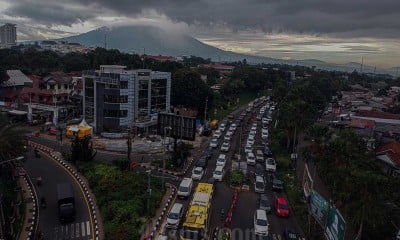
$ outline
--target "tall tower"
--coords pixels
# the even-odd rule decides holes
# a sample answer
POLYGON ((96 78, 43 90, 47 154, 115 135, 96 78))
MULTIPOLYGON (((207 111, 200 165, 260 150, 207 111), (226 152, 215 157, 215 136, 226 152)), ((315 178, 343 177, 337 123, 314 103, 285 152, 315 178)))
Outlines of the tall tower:
POLYGON ((15 24, 7 23, 0 27, 0 44, 3 46, 8 47, 15 46, 16 44, 17 37, 16 32, 16 26, 15 24))

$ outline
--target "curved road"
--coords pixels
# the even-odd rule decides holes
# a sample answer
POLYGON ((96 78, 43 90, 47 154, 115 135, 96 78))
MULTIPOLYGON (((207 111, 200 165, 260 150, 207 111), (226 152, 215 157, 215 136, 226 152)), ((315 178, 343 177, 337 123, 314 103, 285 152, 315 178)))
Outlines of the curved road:
POLYGON ((32 178, 37 190, 38 198, 45 197, 48 206, 45 209, 41 208, 40 211, 39 230, 41 230, 45 239, 63 240, 64 239, 92 239, 93 235, 90 224, 89 209, 88 209, 82 193, 77 182, 72 177, 70 174, 44 153, 40 153, 41 157, 37 158, 34 157, 33 150, 27 155, 29 159, 25 162, 24 166, 32 178), (65 224, 59 223, 57 208, 57 183, 71 183, 74 192, 76 208, 76 218, 74 222, 65 224), (39 175, 42 179, 42 183, 39 187, 35 180, 39 175))

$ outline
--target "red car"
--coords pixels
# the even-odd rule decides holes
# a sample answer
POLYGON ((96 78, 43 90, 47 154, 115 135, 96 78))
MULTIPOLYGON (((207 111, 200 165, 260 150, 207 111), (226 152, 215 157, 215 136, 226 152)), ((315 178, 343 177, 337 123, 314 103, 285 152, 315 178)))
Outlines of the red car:
POLYGON ((288 217, 289 215, 289 208, 288 203, 286 199, 282 197, 277 197, 275 200, 275 213, 277 216, 284 217, 288 217))

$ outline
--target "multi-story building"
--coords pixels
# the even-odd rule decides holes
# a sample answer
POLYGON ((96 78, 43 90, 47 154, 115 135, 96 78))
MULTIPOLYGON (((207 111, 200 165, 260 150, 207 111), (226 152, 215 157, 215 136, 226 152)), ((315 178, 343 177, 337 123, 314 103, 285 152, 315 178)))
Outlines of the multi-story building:
POLYGON ((162 112, 169 112, 170 108, 171 84, 171 73, 154 71, 147 69, 129 70, 125 70, 126 66, 112 65, 101 65, 100 70, 92 71, 84 71, 82 78, 83 82, 84 97, 83 100, 84 116, 87 122, 93 126, 95 132, 103 132, 117 129, 132 128, 136 128, 140 131, 147 131, 157 124, 157 113, 162 112))
POLYGON ((16 44, 17 37, 16 30, 16 25, 14 24, 7 23, 0 27, 0 46, 3 47, 8 47, 15 46, 16 44))

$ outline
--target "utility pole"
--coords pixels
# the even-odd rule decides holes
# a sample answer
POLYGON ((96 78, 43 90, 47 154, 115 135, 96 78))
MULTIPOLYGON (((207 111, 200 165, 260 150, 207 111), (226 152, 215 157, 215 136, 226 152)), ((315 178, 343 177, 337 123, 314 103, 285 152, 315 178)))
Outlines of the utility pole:
POLYGON ((166 129, 171 130, 171 127, 164 127, 164 131, 163 146, 163 163, 162 180, 162 189, 164 192, 165 186, 165 176, 166 160, 166 129))
POLYGON ((127 153, 127 157, 130 164, 131 160, 131 156, 132 146, 131 131, 131 128, 129 128, 128 131, 128 135, 127 146, 128 144, 127 148, 128 146, 127 153))

